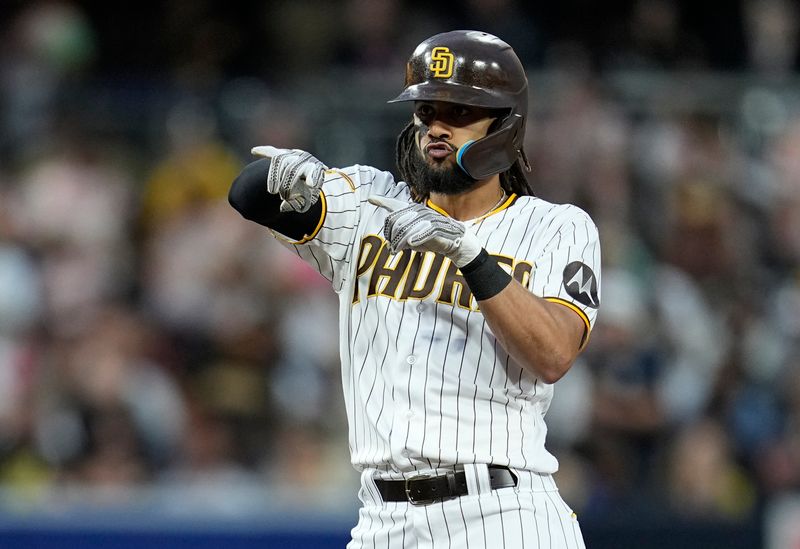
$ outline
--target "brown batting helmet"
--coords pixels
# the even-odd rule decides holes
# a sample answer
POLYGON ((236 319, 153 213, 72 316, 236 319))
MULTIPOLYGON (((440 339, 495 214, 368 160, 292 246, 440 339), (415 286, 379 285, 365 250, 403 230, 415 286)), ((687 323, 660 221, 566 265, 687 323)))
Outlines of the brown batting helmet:
POLYGON ((506 111, 504 115, 485 138, 463 144, 456 156, 459 166, 474 179, 482 179, 507 170, 519 159, 529 169, 523 148, 528 96, 527 79, 523 65, 511 47, 496 36, 481 31, 460 30, 438 34, 425 40, 415 50, 406 65, 405 87, 402 93, 388 102, 415 101, 441 101, 506 111))

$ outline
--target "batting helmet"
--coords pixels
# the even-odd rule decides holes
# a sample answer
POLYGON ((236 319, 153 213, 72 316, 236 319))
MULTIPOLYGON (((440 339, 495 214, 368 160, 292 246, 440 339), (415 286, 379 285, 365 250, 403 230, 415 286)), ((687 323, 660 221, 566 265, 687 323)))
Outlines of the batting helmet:
POLYGON ((519 159, 530 170, 523 149, 528 97, 527 79, 523 65, 511 47, 505 42, 493 35, 478 31, 459 30, 438 34, 425 40, 415 50, 406 65, 405 87, 402 93, 388 102, 415 101, 441 101, 507 111, 486 137, 466 143, 459 148, 456 159, 460 167, 471 177, 478 180, 506 171, 519 159))

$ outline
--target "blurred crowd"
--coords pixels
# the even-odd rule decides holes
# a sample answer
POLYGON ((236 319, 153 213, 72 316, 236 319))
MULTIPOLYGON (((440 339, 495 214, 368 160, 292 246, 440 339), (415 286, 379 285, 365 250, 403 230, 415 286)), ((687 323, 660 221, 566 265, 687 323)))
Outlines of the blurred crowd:
POLYGON ((800 490, 800 98, 796 93, 800 11, 791 0, 745 0, 735 6, 741 43, 737 57, 720 59, 712 39, 686 25, 685 4, 668 0, 629 1, 608 27, 616 37, 587 43, 563 29, 557 36, 520 1, 474 0, 446 15, 400 0, 320 2, 273 2, 238 18, 215 2, 172 2, 152 19, 159 52, 128 49, 108 36, 148 35, 145 28, 114 27, 95 2, 27 1, 0 20, 0 422, 0 511, 31 508, 92 493, 104 503, 122 501, 146 487, 177 488, 184 504, 201 505, 197 494, 216 494, 201 504, 236 514, 236 490, 304 494, 310 502, 324 493, 355 493, 339 379, 337 301, 328 284, 257 226, 243 221, 225 201, 229 184, 249 159, 250 146, 265 144, 309 149, 331 166, 365 163, 392 170, 393 139, 407 117, 383 104, 402 84, 403 62, 418 41, 440 30, 469 26, 495 33, 511 43, 531 69, 532 102, 527 145, 536 193, 550 201, 575 203, 590 212, 599 227, 604 257, 601 311, 587 350, 557 388, 548 418, 550 450, 560 459, 559 485, 572 506, 588 517, 670 510, 691 517, 749 520, 773 497, 800 490))

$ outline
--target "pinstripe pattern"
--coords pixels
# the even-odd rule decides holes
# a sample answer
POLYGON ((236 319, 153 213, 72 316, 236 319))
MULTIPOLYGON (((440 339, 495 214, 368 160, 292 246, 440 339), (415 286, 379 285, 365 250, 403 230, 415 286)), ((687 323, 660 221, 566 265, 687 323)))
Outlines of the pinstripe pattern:
POLYGON ((579 523, 573 512, 562 499, 551 477, 520 472, 520 487, 485 492, 429 505, 416 507, 402 502, 382 503, 372 480, 374 474, 381 474, 374 469, 362 476, 361 499, 364 505, 360 511, 359 522, 352 532, 352 540, 347 549, 465 548, 470 549, 585 549, 579 523))
MULTIPOLYGON (((353 465, 360 470, 396 475, 463 464, 495 464, 547 474, 557 471, 557 460, 545 449, 546 425, 544 419, 554 389, 523 368, 502 349, 473 300, 468 308, 459 303, 461 293, 470 291, 448 261, 434 263, 433 256, 387 255, 381 234, 387 212, 370 204, 366 198, 372 193, 410 200, 405 183, 395 183, 390 174, 360 165, 344 169, 327 171, 323 188, 327 211, 317 234, 303 244, 284 243, 331 282, 340 299, 342 382, 349 423, 349 443, 353 465), (423 288, 432 290, 426 297, 416 297, 423 288)), ((583 547, 580 530, 555 488, 488 492, 422 508, 400 503, 382 504, 373 486, 362 482, 363 507, 349 547, 583 547)), ((593 325, 598 310, 576 301, 565 288, 565 267, 575 260, 584 263, 600 278, 600 250, 596 228, 587 214, 575 206, 552 204, 534 197, 517 197, 499 210, 468 224, 490 254, 500 256, 510 268, 530 266, 525 284, 532 293, 572 307, 593 325)))

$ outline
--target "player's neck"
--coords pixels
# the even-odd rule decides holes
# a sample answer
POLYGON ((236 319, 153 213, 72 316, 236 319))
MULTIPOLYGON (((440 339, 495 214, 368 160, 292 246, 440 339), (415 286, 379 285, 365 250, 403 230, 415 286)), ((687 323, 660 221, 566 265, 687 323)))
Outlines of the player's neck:
POLYGON ((452 218, 463 221, 478 218, 488 213, 501 205, 505 194, 501 187, 499 177, 496 175, 488 179, 478 182, 468 191, 456 195, 451 194, 431 193, 430 200, 434 205, 448 214, 452 218))

